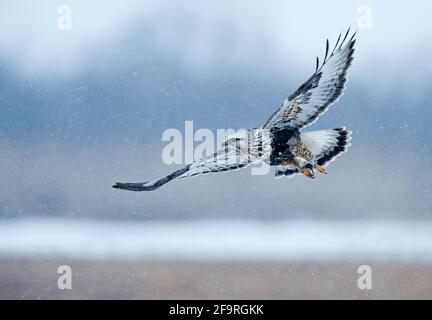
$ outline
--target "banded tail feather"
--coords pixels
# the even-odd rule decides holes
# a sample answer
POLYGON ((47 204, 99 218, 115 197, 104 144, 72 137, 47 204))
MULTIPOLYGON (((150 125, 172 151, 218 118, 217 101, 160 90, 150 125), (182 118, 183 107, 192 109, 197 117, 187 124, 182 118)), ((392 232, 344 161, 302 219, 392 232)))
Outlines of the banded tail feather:
POLYGON ((316 163, 321 166, 325 167, 338 156, 347 151, 351 144, 350 142, 352 138, 352 132, 343 127, 344 128, 339 128, 307 132, 303 132, 300 136, 302 141, 314 155, 316 159, 316 163))

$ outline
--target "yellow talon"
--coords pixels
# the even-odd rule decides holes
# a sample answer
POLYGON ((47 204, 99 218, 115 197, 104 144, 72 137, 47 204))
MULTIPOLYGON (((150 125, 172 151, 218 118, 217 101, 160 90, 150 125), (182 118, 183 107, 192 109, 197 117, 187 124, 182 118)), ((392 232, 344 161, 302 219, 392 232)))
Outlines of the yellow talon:
POLYGON ((324 167, 318 165, 317 164, 316 169, 321 173, 327 174, 327 173, 324 167))
POLYGON ((303 174, 308 177, 310 178, 314 178, 314 175, 312 170, 308 168, 304 168, 303 170, 303 174))

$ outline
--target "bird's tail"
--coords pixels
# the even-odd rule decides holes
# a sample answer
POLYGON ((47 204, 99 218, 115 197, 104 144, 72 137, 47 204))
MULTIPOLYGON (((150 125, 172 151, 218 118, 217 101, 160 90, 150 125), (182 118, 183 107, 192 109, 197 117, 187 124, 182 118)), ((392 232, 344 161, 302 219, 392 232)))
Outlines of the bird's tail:
POLYGON ((325 166, 334 159, 341 154, 347 151, 351 144, 351 132, 344 127, 342 128, 330 129, 317 131, 305 132, 301 132, 301 139, 302 141, 316 157, 317 164, 321 166, 325 166))
POLYGON ((334 140, 329 144, 327 148, 323 150, 317 157, 317 164, 322 166, 326 166, 331 162, 337 157, 346 152, 351 145, 352 133, 344 127, 342 128, 338 128, 330 130, 333 131, 335 135, 334 140))
POLYGON ((151 191, 157 189, 168 182, 176 178, 177 178, 189 170, 189 166, 185 167, 172 173, 171 174, 160 179, 155 181, 146 182, 132 183, 124 183, 116 182, 116 184, 112 186, 112 187, 116 189, 120 189, 132 191, 151 191))

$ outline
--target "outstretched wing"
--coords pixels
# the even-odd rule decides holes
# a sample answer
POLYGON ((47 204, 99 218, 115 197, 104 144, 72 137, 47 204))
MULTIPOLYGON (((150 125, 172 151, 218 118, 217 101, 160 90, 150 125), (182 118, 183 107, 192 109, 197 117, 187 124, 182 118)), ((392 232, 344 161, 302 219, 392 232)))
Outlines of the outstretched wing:
POLYGON ((242 150, 234 147, 226 147, 211 155, 203 158, 158 180, 148 182, 134 183, 120 183, 118 182, 112 187, 118 189, 123 189, 133 191, 149 191, 157 189, 172 180, 195 176, 200 174, 215 173, 243 168, 255 160, 250 154, 244 154, 242 150))
POLYGON ((311 124, 333 104, 335 103, 342 94, 347 80, 347 70, 351 64, 353 58, 355 39, 355 32, 345 45, 350 29, 349 28, 339 46, 340 35, 333 50, 329 56, 329 43, 327 39, 325 59, 320 67, 318 57, 317 64, 315 73, 302 85, 298 88, 296 92, 287 98, 282 105, 270 118, 264 126, 264 128, 277 130, 282 129, 300 129, 311 124))

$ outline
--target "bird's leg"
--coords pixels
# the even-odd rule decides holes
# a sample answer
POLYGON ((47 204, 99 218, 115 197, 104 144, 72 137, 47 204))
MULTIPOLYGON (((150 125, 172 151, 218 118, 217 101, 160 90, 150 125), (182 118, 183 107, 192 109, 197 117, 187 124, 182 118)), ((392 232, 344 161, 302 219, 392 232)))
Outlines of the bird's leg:
POLYGON ((304 167, 303 168, 303 174, 308 177, 313 179, 314 178, 315 178, 314 174, 313 169, 310 168, 306 166, 304 167))
POLYGON ((315 176, 314 177, 313 165, 305 159, 301 157, 295 157, 294 159, 298 167, 304 175, 310 178, 314 178, 315 176))
POLYGON ((327 174, 327 173, 324 167, 320 166, 321 165, 316 165, 317 172, 318 171, 321 173, 327 174))

